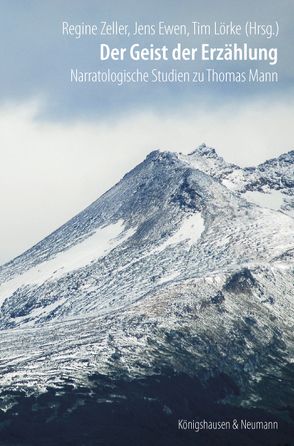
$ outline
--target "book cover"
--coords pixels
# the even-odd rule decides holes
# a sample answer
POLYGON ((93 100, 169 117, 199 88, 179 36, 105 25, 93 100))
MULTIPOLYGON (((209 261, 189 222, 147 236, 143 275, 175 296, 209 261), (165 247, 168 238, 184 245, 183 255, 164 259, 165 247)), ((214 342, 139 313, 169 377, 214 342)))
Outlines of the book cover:
POLYGON ((240 0, 126 1, 110 0, 0 0, 1 67, 0 72, 0 247, 0 446, 158 446, 289 446, 294 444, 294 377, 293 358, 294 282, 293 20, 294 6, 292 1, 240 0))

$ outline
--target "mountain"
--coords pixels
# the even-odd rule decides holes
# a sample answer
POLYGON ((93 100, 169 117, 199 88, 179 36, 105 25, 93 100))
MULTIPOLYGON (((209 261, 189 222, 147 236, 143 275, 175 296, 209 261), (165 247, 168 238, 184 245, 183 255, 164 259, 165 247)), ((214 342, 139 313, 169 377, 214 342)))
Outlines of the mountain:
POLYGON ((193 152, 187 156, 180 155, 180 159, 214 177, 224 185, 234 192, 242 194, 247 200, 259 205, 282 211, 294 217, 294 195, 293 191, 294 185, 294 152, 293 150, 274 159, 269 160, 256 167, 249 167, 243 168, 225 161, 216 153, 215 149, 207 147, 204 143, 193 152))
MULTIPOLYGON (((226 405, 282 415, 289 421, 293 417, 294 377, 293 357, 294 287, 293 275, 294 247, 294 151, 255 167, 243 168, 226 162, 212 149, 203 144, 189 155, 155 151, 150 153, 144 161, 124 176, 122 180, 81 213, 25 253, 0 268, 0 367, 1 407, 10 413, 18 395, 40 395, 66 388, 69 383, 74 388, 93 389, 93 377, 112 380, 102 388, 112 388, 98 400, 110 404, 127 397, 117 395, 111 386, 120 382, 138 383, 147 378, 154 388, 156 381, 172 375, 174 380, 197 380, 197 389, 213 389, 214 400, 226 405)), ((163 403, 165 414, 171 409, 163 403)))

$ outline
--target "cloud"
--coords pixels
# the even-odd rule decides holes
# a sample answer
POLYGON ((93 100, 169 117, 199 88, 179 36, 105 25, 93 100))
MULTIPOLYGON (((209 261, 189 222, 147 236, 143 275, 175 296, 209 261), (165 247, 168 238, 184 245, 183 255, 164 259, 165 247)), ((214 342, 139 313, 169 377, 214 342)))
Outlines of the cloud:
POLYGON ((188 152, 203 142, 215 147, 219 153, 229 161, 246 165, 256 164, 293 148, 292 117, 294 113, 294 103, 289 101, 256 101, 240 105, 237 101, 213 108, 196 105, 184 107, 164 113, 146 111, 106 121, 92 120, 87 123, 83 121, 61 123, 47 122, 35 119, 41 106, 37 101, 21 105, 11 104, 0 107, 0 145, 1 149, 0 180, 0 205, 1 213, 0 230, 0 264, 19 254, 50 233, 93 201, 120 179, 129 170, 144 159, 149 152, 154 149, 188 152))
MULTIPOLYGON (((279 95, 288 95, 293 83, 294 68, 292 43, 293 39, 292 19, 294 10, 294 1, 284 0, 276 2, 249 0, 243 2, 232 0, 184 0, 180 3, 174 0, 160 2, 153 0, 144 3, 133 0, 122 2, 115 0, 104 2, 92 0, 53 0, 49 2, 38 2, 31 0, 24 2, 14 2, 3 0, 1 4, 0 31, 0 41, 8 46, 1 56, 0 84, 0 103, 12 100, 30 100, 37 96, 43 99, 40 114, 44 120, 51 120, 94 119, 99 113, 100 119, 111 118, 115 115, 123 115, 127 111, 134 113, 146 109, 153 111, 159 108, 164 111, 182 105, 192 104, 200 101, 210 103, 225 101, 238 97, 240 101, 246 101, 246 97, 256 98, 279 95), (76 68, 81 70, 128 69, 132 70, 139 64, 127 62, 122 64, 112 63, 99 63, 98 52, 98 44, 103 39, 68 39, 61 35, 62 21, 67 20, 70 24, 89 23, 96 23, 102 20, 118 20, 122 23, 155 23, 162 19, 167 23, 189 23, 193 20, 211 24, 214 20, 243 24, 249 17, 261 24, 272 24, 275 19, 279 21, 281 31, 277 40, 260 37, 258 41, 261 46, 277 46, 279 50, 279 62, 277 68, 280 74, 280 80, 278 84, 237 86, 227 84, 185 85, 177 84, 165 86, 160 84, 117 87, 104 85, 78 85, 70 83, 70 68, 76 68)), ((210 42, 225 43, 229 38, 197 37, 183 38, 146 36, 139 41, 146 46, 152 42, 156 45, 173 45, 179 40, 188 46, 198 46, 203 39, 210 42)), ((168 70, 172 68, 199 70, 202 64, 183 63, 163 65, 159 63, 155 68, 168 70)), ((122 36, 103 38, 107 44, 122 46, 130 44, 130 40, 122 36)), ((232 70, 240 70, 245 65, 236 63, 230 65, 219 62, 215 67, 219 70, 226 68, 232 70)), ((256 38, 252 37, 247 41, 253 45, 257 43, 256 38)), ((140 68, 151 68, 151 63, 143 63, 140 68)), ((235 37, 229 41, 239 41, 235 37)))

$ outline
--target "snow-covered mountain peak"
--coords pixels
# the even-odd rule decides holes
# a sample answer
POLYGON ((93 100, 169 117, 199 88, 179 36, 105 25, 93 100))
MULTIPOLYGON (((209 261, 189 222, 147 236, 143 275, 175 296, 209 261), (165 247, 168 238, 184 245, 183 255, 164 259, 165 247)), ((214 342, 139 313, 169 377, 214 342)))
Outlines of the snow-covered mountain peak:
MULTIPOLYGON (((189 155, 154 150, 118 183, 82 212, 21 256, 0 268, 0 329, 5 330, 0 346, 1 365, 0 383, 4 388, 16 384, 44 388, 53 376, 54 383, 60 383, 67 377, 82 381, 90 373, 126 373, 130 376, 154 372, 159 364, 180 372, 186 367, 195 373, 202 368, 222 370, 246 384, 251 379, 244 371, 244 366, 253 368, 255 377, 259 378, 265 369, 269 351, 277 354, 273 334, 285 331, 285 344, 290 345, 292 333, 287 328, 287 313, 292 304, 289 296, 293 293, 294 220, 281 212, 248 202, 246 192, 267 193, 257 189, 285 184, 285 176, 279 177, 275 163, 249 171, 228 163, 211 148, 202 145, 189 155), (232 337, 236 340, 234 349, 227 351, 232 337)), ((284 159, 290 173, 292 153, 284 159)))
POLYGON ((273 165, 281 167, 282 166, 286 166, 290 164, 294 164, 294 150, 291 150, 287 152, 282 154, 277 157, 266 161, 262 164, 259 166, 268 165, 273 165))
POLYGON ((190 153, 189 154, 188 156, 192 157, 199 156, 204 156, 210 158, 218 158, 219 156, 216 151, 215 148, 209 147, 204 143, 202 143, 194 150, 190 153))
POLYGON ((154 150, 148 154, 145 160, 145 162, 159 162, 166 163, 175 161, 177 158, 176 153, 171 151, 166 151, 154 150))
POLYGON ((214 148, 206 146, 204 143, 199 146, 192 152, 188 155, 178 154, 178 158, 185 163, 189 165, 194 169, 198 169, 218 180, 224 178, 230 174, 234 171, 240 169, 239 167, 226 161, 218 154, 214 148))
POLYGON ((178 154, 178 158, 192 167, 200 170, 211 176, 233 192, 243 195, 249 201, 259 205, 284 212, 291 216, 294 216, 294 150, 290 151, 275 158, 270 159, 255 167, 248 167, 242 168, 235 164, 226 162, 214 149, 202 144, 198 148, 188 155, 178 154))

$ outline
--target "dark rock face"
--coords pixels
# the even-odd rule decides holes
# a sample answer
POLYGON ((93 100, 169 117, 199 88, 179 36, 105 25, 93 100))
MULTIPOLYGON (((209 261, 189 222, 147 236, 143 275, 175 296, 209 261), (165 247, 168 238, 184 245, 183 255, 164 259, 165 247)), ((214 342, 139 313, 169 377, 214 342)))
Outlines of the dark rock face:
POLYGON ((171 199, 171 203, 177 204, 180 208, 185 210, 200 211, 203 209, 203 200, 202 195, 193 188, 193 186, 189 181, 189 171, 187 176, 186 174, 182 183, 176 195, 172 195, 171 199))
POLYGON ((233 292, 237 294, 247 292, 251 292, 252 287, 256 286, 256 281, 253 276, 250 270, 246 268, 244 268, 244 269, 232 275, 226 283, 224 287, 225 290, 233 292))
POLYGON ((220 290, 216 295, 211 298, 211 302, 214 304, 221 304, 225 299, 224 295, 220 290))
POLYGON ((294 427, 289 422, 263 410, 240 408, 218 403, 219 399, 239 392, 238 387, 227 375, 221 374, 203 384, 198 379, 183 375, 174 375, 167 371, 163 376, 157 376, 131 381, 122 380, 116 381, 98 375, 91 377, 91 388, 80 387, 75 389, 70 383, 58 391, 50 389, 43 395, 28 398, 19 393, 16 397, 17 404, 6 413, 0 412, 0 445, 11 446, 19 445, 26 446, 102 445, 109 446, 148 445, 172 446, 193 445, 206 446, 223 445, 264 446, 293 445, 294 427), (234 419, 239 421, 256 422, 278 422, 278 429, 268 430, 235 430, 231 427, 227 430, 202 430, 198 432, 181 428, 181 420, 193 421, 224 421, 232 424, 234 419))

